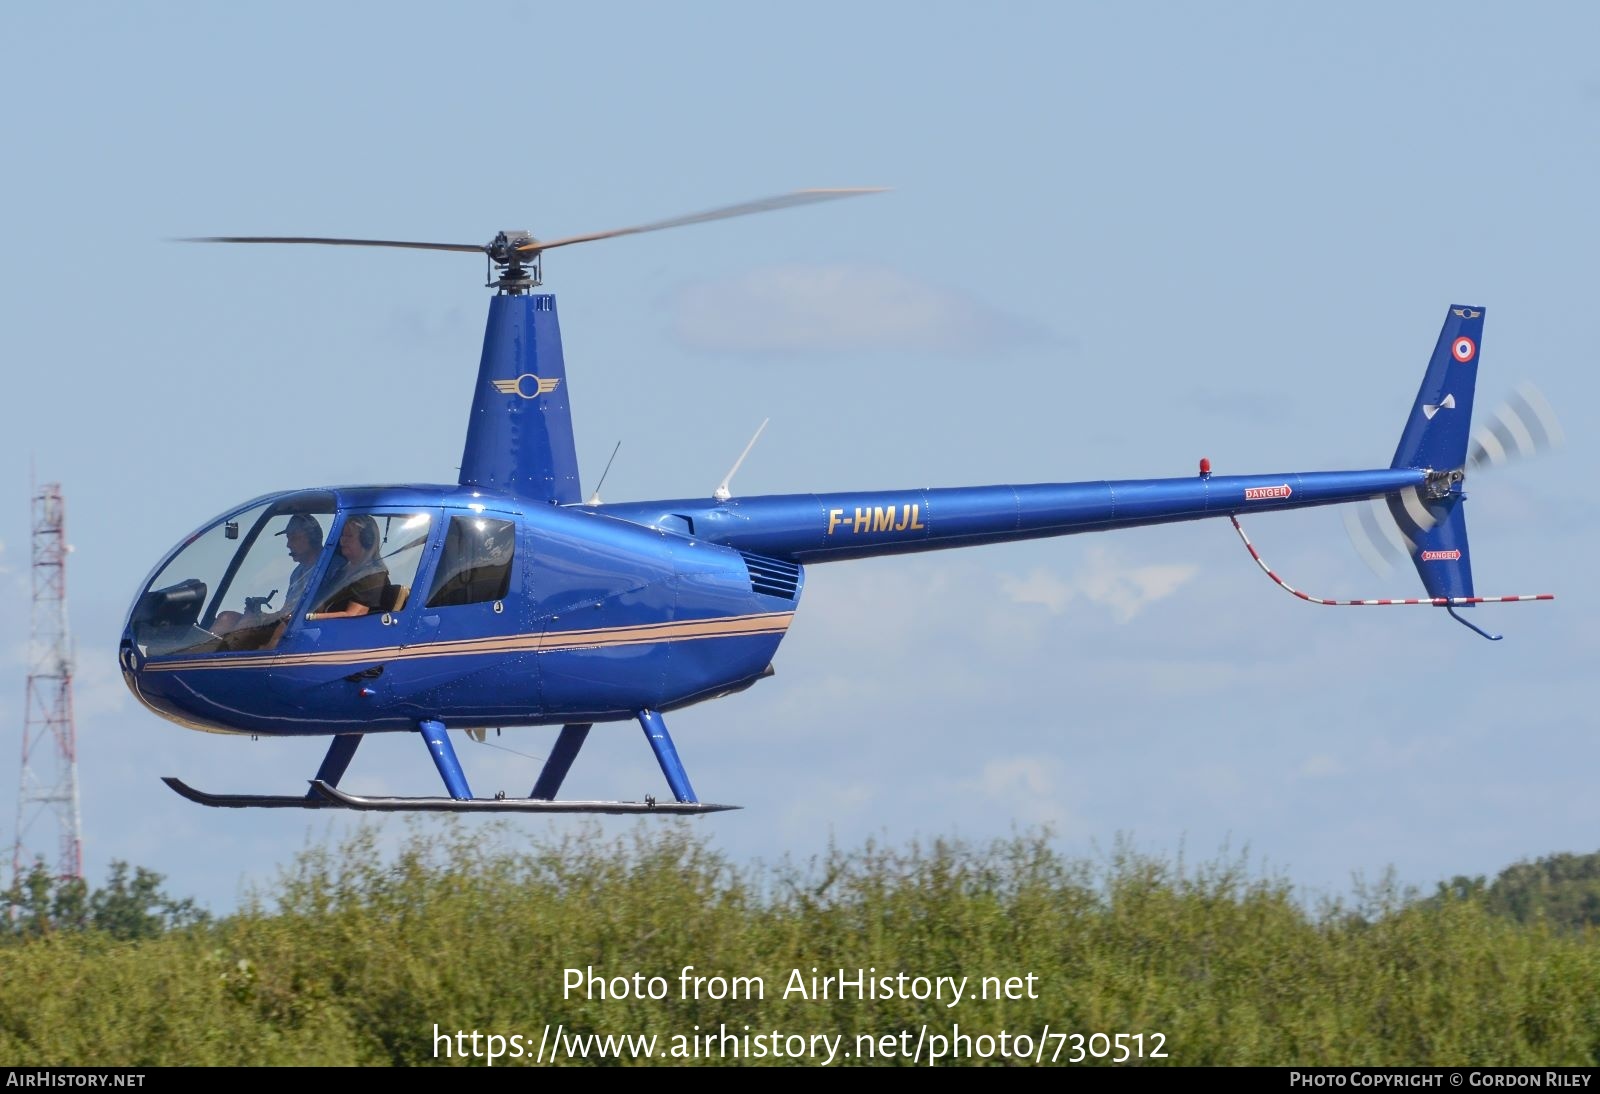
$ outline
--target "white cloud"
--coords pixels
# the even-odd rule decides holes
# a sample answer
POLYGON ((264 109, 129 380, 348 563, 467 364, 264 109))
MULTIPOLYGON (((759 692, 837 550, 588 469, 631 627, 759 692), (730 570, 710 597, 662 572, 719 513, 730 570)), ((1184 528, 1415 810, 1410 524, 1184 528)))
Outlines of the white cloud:
POLYGON ((851 782, 834 785, 812 780, 810 792, 796 798, 782 815, 781 825, 791 840, 800 839, 837 827, 848 828, 870 814, 882 790, 864 782, 851 782))
POLYGON ((963 787, 964 791, 1005 807, 1013 817, 1030 823, 1047 825, 1058 833, 1068 827, 1074 819, 1062 805, 1061 768, 1059 761, 1048 757, 1028 755, 993 758, 963 787))
POLYGON ((984 765, 978 779, 979 789, 989 797, 1004 798, 1019 794, 1034 797, 1049 795, 1053 792, 1053 761, 1044 761, 1029 757, 1014 757, 994 760, 984 765))
POLYGON ((1344 774, 1346 770, 1345 766, 1336 759, 1325 754, 1317 754, 1306 759, 1300 767, 1299 774, 1308 778, 1315 778, 1332 777, 1344 774))
POLYGON ((121 714, 135 710, 135 701, 122 676, 115 648, 92 646, 74 649, 73 702, 75 716, 81 720, 121 714))
POLYGON ((733 352, 785 352, 815 350, 891 349, 956 353, 1003 348, 1034 337, 1034 332, 1021 320, 990 308, 968 295, 933 285, 891 269, 874 267, 786 265, 761 269, 729 279, 692 285, 677 294, 677 336, 691 348, 733 352))
POLYGON ((1110 549, 1092 546, 1086 552, 1084 563, 1073 577, 1064 579, 1044 569, 1036 569, 1024 578, 1008 576, 1001 579, 1002 590, 1014 603, 1042 605, 1053 614, 1062 614, 1076 597, 1108 609, 1119 623, 1127 623, 1150 604, 1169 596, 1198 573, 1198 566, 1183 564, 1163 564, 1140 566, 1123 566, 1114 561, 1110 549))

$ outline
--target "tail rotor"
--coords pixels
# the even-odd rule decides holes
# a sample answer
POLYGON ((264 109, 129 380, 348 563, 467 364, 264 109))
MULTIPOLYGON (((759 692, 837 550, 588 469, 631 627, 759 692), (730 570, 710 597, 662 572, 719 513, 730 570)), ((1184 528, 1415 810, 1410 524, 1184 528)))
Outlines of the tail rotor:
POLYGON ((1489 422, 1477 429, 1471 437, 1467 466, 1469 470, 1502 465, 1515 459, 1528 457, 1560 446, 1564 441, 1564 435, 1554 411, 1542 394, 1531 383, 1523 382, 1492 415, 1489 422))
POLYGON ((1305 601, 1328 606, 1376 606, 1413 605, 1441 607, 1456 621, 1487 640, 1501 639, 1460 613, 1477 605, 1554 600, 1554 594, 1480 596, 1475 593, 1466 518, 1464 483, 1468 470, 1491 466, 1557 445, 1563 435, 1547 400, 1526 383, 1475 432, 1471 427, 1485 309, 1455 304, 1448 311, 1389 468, 1405 474, 1398 482, 1412 483, 1395 493, 1385 492, 1348 510, 1344 522, 1357 551, 1380 575, 1387 576, 1390 557, 1407 555, 1428 595, 1424 597, 1388 597, 1351 600, 1313 596, 1286 583, 1266 565, 1232 514, 1233 525, 1258 566, 1282 588, 1305 601))
MULTIPOLYGON (((1558 448, 1564 443, 1564 433, 1550 403, 1533 383, 1523 382, 1489 415, 1488 420, 1471 434, 1463 472, 1468 474, 1499 467, 1558 448)), ((1343 515, 1346 532, 1358 554, 1377 576, 1386 577, 1393 573, 1398 562, 1414 556, 1422 540, 1438 521, 1434 508, 1425 503, 1420 490, 1412 489, 1391 497, 1374 499, 1346 508, 1343 515)))

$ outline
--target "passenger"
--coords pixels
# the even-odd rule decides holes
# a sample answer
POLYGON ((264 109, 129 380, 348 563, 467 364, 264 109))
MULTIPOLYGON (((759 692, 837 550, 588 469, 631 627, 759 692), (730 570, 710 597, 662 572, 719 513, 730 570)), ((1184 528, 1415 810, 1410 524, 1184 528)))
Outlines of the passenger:
POLYGON ((323 583, 319 607, 305 617, 309 621, 358 617, 379 610, 389 581, 388 571, 380 556, 381 540, 377 520, 369 514, 357 514, 347 519, 338 542, 338 549, 323 583))

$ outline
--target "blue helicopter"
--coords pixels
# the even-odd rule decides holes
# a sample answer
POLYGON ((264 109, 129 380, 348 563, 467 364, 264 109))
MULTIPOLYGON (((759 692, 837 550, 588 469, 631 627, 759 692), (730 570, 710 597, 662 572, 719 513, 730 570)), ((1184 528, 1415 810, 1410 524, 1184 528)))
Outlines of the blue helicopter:
POLYGON ((1491 601, 1551 597, 1475 597, 1463 506, 1465 473, 1492 434, 1472 446, 1469 432, 1484 319, 1481 306, 1451 306, 1389 468, 1215 476, 1204 460, 1197 475, 1179 478, 741 497, 720 486, 712 497, 610 504, 582 500, 555 297, 539 292, 544 251, 579 243, 874 192, 847 189, 803 191, 639 226, 549 240, 503 231, 486 245, 311 237, 208 237, 195 241, 399 247, 485 254, 493 290, 457 484, 322 487, 260 496, 226 512, 189 534, 155 566, 129 611, 118 651, 125 682, 142 704, 166 719, 203 731, 269 736, 330 736, 331 744, 306 793, 298 795, 213 794, 167 777, 176 792, 207 806, 400 810, 691 814, 737 808, 699 800, 668 731, 663 714, 745 689, 773 673, 773 659, 798 608, 810 564, 1220 517, 1257 513, 1377 499, 1394 515, 1428 596, 1406 601, 1327 601, 1284 587, 1317 603, 1407 603, 1437 606, 1488 638, 1456 610, 1491 601), (559 800, 559 789, 595 723, 638 721, 665 777, 673 801, 559 800), (474 797, 447 731, 521 726, 562 727, 528 797, 474 797), (366 733, 419 733, 445 786, 445 797, 367 797, 338 787, 366 733))

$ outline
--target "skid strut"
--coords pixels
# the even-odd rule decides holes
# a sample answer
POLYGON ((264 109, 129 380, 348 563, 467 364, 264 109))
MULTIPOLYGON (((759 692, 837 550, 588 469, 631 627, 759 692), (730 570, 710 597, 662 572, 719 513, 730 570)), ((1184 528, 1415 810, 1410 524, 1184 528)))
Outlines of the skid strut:
MULTIPOLYGON (((226 808, 325 808, 334 804, 313 789, 301 796, 283 795, 222 795, 203 792, 174 777, 163 777, 164 782, 183 797, 202 805, 226 808)), ((343 776, 362 739, 362 734, 345 734, 334 736, 316 775, 316 780, 334 788, 343 776)))
POLYGON ((695 803, 697 799, 661 715, 656 711, 642 710, 637 717, 648 739, 677 802, 682 803, 695 803))
POLYGON ((564 726, 530 794, 531 798, 541 800, 553 800, 587 737, 592 724, 569 724, 564 726))
POLYGON ((659 711, 643 710, 637 716, 675 799, 670 804, 646 795, 643 801, 554 800, 589 732, 591 724, 571 724, 564 726, 528 798, 513 798, 500 794, 490 798, 474 798, 443 722, 427 719, 417 726, 448 792, 448 797, 381 797, 350 794, 337 788, 359 744, 362 735, 336 735, 305 796, 219 795, 200 791, 171 776, 163 779, 172 789, 188 799, 207 806, 237 808, 342 808, 366 811, 489 812, 692 815, 739 809, 736 805, 699 802, 659 711))

